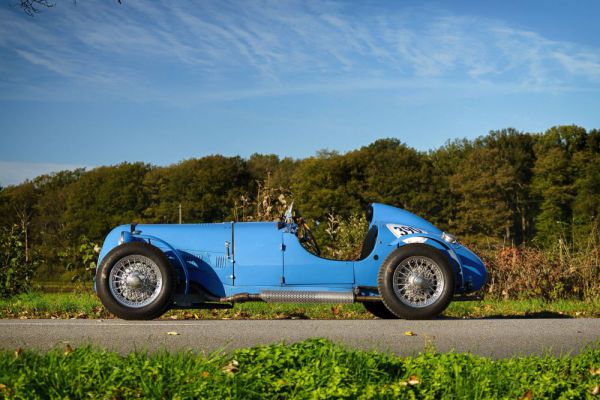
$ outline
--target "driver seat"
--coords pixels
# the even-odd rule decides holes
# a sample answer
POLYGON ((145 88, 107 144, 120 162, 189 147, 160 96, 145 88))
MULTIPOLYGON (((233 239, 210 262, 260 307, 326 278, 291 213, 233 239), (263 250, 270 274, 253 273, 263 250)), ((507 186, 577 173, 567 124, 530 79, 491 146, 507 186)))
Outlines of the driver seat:
POLYGON ((372 225, 365 236, 359 258, 358 257, 356 261, 364 260, 369 256, 375 247, 378 231, 377 225, 372 225))

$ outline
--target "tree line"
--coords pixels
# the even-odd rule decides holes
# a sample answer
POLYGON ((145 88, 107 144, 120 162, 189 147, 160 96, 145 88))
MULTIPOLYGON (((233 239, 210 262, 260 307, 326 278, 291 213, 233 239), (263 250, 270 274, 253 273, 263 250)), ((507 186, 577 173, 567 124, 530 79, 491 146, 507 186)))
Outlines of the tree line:
POLYGON ((280 210, 282 203, 294 202, 295 206, 314 227, 317 236, 325 237, 327 218, 333 214, 340 218, 348 218, 362 212, 370 202, 381 202, 401 207, 413 212, 467 241, 516 245, 549 246, 559 240, 574 241, 578 236, 588 234, 597 224, 600 207, 600 131, 574 126, 555 126, 542 133, 528 133, 510 129, 495 131, 473 140, 462 139, 449 142, 437 149, 425 152, 416 150, 395 139, 381 139, 359 149, 342 154, 334 151, 320 151, 314 156, 302 159, 281 158, 276 155, 255 154, 247 158, 214 155, 186 160, 164 167, 141 162, 105 166, 90 170, 78 169, 43 175, 18 185, 0 188, 0 223, 3 230, 19 228, 25 238, 25 258, 35 254, 46 265, 59 265, 61 250, 79 246, 83 243, 99 243, 112 227, 125 223, 178 223, 180 205, 183 222, 211 222, 273 218, 280 210))

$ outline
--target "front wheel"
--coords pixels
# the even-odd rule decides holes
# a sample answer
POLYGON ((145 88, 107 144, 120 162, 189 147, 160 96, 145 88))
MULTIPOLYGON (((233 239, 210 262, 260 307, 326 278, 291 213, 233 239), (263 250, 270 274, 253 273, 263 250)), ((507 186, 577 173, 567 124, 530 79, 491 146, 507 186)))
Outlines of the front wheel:
POLYGON ((157 318, 165 312, 172 303, 174 290, 175 280, 173 269, 167 258, 161 250, 144 242, 132 242, 118 246, 111 250, 106 256, 98 269, 96 278, 97 292, 100 299, 105 307, 119 318, 131 320, 145 320, 157 318))
POLYGON ((380 268, 378 278, 378 289, 382 296, 383 302, 390 311, 398 317, 406 319, 429 319, 442 313, 448 306, 452 298, 454 290, 454 275, 448 259, 442 252, 430 246, 422 244, 411 244, 396 249, 386 258, 380 268))

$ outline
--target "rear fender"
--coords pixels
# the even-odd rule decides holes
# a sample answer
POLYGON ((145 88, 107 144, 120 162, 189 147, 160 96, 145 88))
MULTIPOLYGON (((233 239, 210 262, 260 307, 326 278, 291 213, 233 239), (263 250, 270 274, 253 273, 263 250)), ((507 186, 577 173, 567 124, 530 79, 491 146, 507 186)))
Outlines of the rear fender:
POLYGON ((456 282, 461 285, 456 287, 462 289, 465 287, 463 268, 462 264, 456 253, 446 242, 432 234, 422 233, 412 234, 403 236, 394 240, 391 244, 391 246, 399 247, 415 243, 420 243, 428 245, 441 251, 447 256, 454 270, 455 274, 456 282))

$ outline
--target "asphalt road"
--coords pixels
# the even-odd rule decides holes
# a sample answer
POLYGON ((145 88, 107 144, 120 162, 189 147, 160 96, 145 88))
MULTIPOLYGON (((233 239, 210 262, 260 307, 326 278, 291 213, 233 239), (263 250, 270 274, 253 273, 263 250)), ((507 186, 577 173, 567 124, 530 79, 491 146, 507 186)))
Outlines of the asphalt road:
POLYGON ((68 342, 72 347, 88 343, 124 353, 134 350, 155 350, 164 348, 170 350, 191 349, 196 352, 210 353, 216 350, 228 351, 235 348, 281 342, 294 342, 314 337, 323 337, 354 348, 391 352, 401 355, 413 354, 423 350, 427 343, 434 345, 438 351, 450 351, 469 352, 497 358, 513 355, 575 353, 587 345, 600 346, 600 319, 485 319, 463 320, 440 319, 428 321, 385 320, 222 320, 200 321, 138 321, 134 322, 119 320, 0 320, 0 347, 8 349, 25 348, 46 349, 63 346, 68 342), (413 332, 416 336, 406 336, 407 331, 413 332), (178 332, 169 336, 168 332, 178 332))

